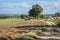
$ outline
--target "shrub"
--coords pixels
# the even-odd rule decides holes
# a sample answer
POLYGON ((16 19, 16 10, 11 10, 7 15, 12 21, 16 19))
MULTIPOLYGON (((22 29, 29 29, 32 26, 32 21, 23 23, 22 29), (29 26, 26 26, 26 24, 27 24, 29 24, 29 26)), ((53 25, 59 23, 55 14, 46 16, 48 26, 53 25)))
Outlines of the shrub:
POLYGON ((42 32, 46 31, 46 27, 44 27, 40 30, 42 30, 42 32))
POLYGON ((30 17, 26 14, 22 14, 20 15, 21 19, 24 19, 30 17))
POLYGON ((45 18, 45 15, 41 14, 40 13, 39 18, 45 18))
POLYGON ((41 31, 39 29, 36 33, 36 35, 40 36, 41 35, 41 31))
POLYGON ((49 25, 45 25, 43 26, 47 28, 48 26, 49 25))
POLYGON ((56 26, 60 27, 60 22, 56 24, 58 25, 56 26))

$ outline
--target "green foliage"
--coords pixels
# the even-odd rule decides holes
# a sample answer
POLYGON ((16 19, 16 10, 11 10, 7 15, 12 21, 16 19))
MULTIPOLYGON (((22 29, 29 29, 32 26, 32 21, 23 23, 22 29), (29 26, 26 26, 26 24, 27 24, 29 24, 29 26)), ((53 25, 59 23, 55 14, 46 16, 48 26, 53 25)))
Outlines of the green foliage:
POLYGON ((0 19, 5 19, 9 17, 6 15, 0 15, 0 19))
POLYGON ((58 21, 57 26, 60 27, 60 22, 59 23, 58 21))
POLYGON ((13 15, 9 14, 0 14, 0 19, 4 19, 11 18, 20 18, 20 15, 17 15, 13 14, 15 15, 11 14, 13 15))
POLYGON ((30 17, 26 14, 22 14, 19 16, 23 19, 30 17))
POLYGON ((46 28, 50 25, 46 24, 48 25, 44 25, 45 29, 46 28))
POLYGON ((23 22, 25 20, 23 19, 0 19, 0 24, 12 23, 19 22, 23 22))
POLYGON ((21 37, 19 38, 14 39, 17 40, 36 40, 31 37, 21 37))
POLYGON ((32 32, 30 33, 21 35, 20 37, 16 38, 16 40, 34 40, 38 37, 33 33, 32 32))
POLYGON ((29 15, 27 14, 20 14, 22 15, 15 14, 17 15, 13 14, 15 15, 11 14, 13 15, 9 14, 11 15, 5 14, 0 14, 0 19, 4 19, 11 18, 20 18, 24 19, 29 17, 29 15))
POLYGON ((37 30, 36 33, 36 35, 40 36, 42 32, 39 30, 37 30))
POLYGON ((32 9, 29 10, 29 16, 31 16, 35 18, 37 18, 39 15, 43 10, 41 6, 39 5, 34 5, 33 4, 32 9))
POLYGON ((45 18, 45 15, 41 14, 40 13, 39 18, 45 18))
POLYGON ((55 12, 55 16, 59 16, 60 18, 60 12, 56 13, 55 12))
POLYGON ((42 32, 46 31, 46 27, 44 27, 40 30, 42 30, 42 32))

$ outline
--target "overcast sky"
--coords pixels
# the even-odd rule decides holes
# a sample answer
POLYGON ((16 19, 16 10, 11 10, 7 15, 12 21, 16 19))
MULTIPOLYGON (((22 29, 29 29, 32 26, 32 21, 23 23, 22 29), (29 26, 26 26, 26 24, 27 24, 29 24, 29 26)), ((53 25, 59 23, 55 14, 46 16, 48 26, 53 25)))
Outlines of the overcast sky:
POLYGON ((41 5, 43 9, 43 14, 52 14, 58 12, 60 12, 60 0, 0 0, 0 15, 1 13, 6 14, 4 13, 11 14, 20 14, 24 13, 22 14, 28 13, 28 12, 32 7, 32 5, 37 4, 41 5))

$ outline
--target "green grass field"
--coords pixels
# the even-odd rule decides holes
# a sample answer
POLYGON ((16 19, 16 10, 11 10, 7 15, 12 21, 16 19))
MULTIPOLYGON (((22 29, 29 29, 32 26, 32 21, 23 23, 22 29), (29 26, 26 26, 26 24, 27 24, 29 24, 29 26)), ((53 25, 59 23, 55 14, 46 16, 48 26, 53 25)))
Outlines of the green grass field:
POLYGON ((23 22, 25 20, 23 19, 0 19, 0 23, 4 23, 2 24, 7 23, 19 22, 23 22))

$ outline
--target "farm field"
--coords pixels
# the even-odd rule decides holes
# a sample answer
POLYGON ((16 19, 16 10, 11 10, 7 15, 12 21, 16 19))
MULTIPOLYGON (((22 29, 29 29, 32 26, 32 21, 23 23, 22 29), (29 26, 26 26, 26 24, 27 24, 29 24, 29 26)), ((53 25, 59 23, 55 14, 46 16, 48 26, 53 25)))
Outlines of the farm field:
MULTIPOLYGON (((35 31, 36 32, 37 30, 40 30, 41 27, 43 26, 40 26, 40 25, 44 25, 45 23, 48 23, 48 26, 49 24, 54 25, 51 23, 47 21, 44 21, 44 20, 31 20, 31 21, 25 21, 21 19, 10 19, 10 20, 9 19, 1 19, 1 20, 5 20, 5 21, 9 20, 8 22, 4 22, 8 24, 2 24, 0 25, 0 33, 1 35, 0 36, 1 38, 0 39, 4 39, 5 38, 6 40, 9 40, 10 39, 10 40, 14 40, 16 37, 19 37, 21 35, 25 33, 26 34, 30 32, 35 31), (12 20, 14 23, 12 23, 12 20), (9 24, 9 23, 11 23, 9 24), (21 25, 23 25, 21 26, 21 25), (13 20, 14 20, 14 21, 13 20), (21 21, 20 20, 21 20, 21 21), (23 21, 24 21, 24 22, 23 21), (16 23, 15 23, 16 22, 16 23)), ((44 32, 42 36, 44 36, 45 35, 46 36, 46 34, 44 32)), ((57 37, 60 37, 60 35, 57 35, 57 37)), ((47 35, 47 36, 50 36, 50 35, 47 35)), ((49 33, 48 31, 47 33, 49 33)), ((55 35, 52 35, 55 36, 55 35)), ((2 23, 3 23, 3 22, 2 23)), ((32 33, 33 34, 33 33, 32 33)))
POLYGON ((1 0, 0 3, 0 40, 60 40, 60 6, 59 8, 60 4, 60 1, 58 0, 53 0, 55 1, 49 0, 30 0, 32 1, 26 0, 1 0))
POLYGON ((0 24, 12 23, 17 22, 21 22, 25 20, 23 19, 0 19, 0 24))

